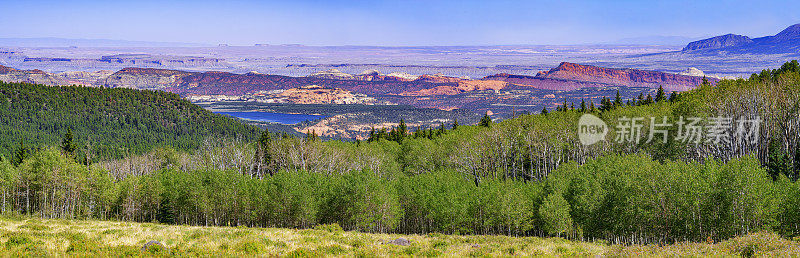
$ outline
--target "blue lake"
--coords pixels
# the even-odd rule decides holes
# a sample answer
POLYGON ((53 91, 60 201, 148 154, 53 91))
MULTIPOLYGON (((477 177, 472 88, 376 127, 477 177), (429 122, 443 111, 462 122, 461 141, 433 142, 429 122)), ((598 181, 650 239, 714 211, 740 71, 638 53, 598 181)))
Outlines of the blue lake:
POLYGON ((265 122, 273 122, 283 124, 296 124, 305 121, 320 119, 327 117, 322 115, 291 114, 280 113, 260 112, 214 112, 216 113, 230 116, 247 120, 251 120, 265 122))

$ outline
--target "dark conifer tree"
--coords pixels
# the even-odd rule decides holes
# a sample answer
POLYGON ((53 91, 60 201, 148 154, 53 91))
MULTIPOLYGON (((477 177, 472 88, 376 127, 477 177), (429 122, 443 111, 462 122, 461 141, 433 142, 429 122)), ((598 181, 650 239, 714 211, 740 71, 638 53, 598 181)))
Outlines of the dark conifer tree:
POLYGON ((653 97, 649 94, 648 93, 647 97, 644 102, 645 105, 653 104, 653 97))
POLYGON ((400 142, 402 142, 407 135, 408 132, 407 127, 403 119, 401 119, 398 126, 395 138, 395 141, 400 142))
POLYGON ((581 100, 580 108, 580 112, 585 113, 587 110, 586 104, 584 99, 581 100))
POLYGON ((19 166, 23 161, 29 157, 32 151, 25 145, 24 141, 25 140, 21 141, 12 158, 11 161, 13 166, 19 166))
POLYGON ((376 131, 374 126, 372 126, 369 135, 368 142, 372 142, 376 140, 376 131))
POLYGON ((71 128, 68 128, 68 129, 67 133, 63 137, 61 146, 62 150, 65 154, 69 156, 73 156, 76 149, 77 149, 76 145, 73 140, 73 134, 71 128))
POLYGON ((258 146, 256 150, 256 160, 257 158, 255 175, 261 177, 266 170, 269 165, 272 161, 272 157, 269 151, 270 145, 272 138, 269 130, 265 128, 265 130, 261 134, 258 141, 258 146))
POLYGON ((677 97, 678 97, 677 93, 673 91, 670 95, 669 100, 670 102, 675 103, 673 102, 677 101, 677 97))
POLYGON ((659 88, 656 95, 655 100, 655 102, 659 102, 663 101, 666 97, 664 90, 662 86, 659 86, 659 88))
POLYGON ((774 138, 770 140, 768 147, 768 158, 767 169, 770 175, 773 179, 777 179, 781 174, 788 176, 790 175, 791 166, 789 158, 787 154, 783 149, 779 140, 774 138))
POLYGON ((490 116, 489 116, 487 112, 482 118, 480 121, 479 125, 483 127, 490 127, 492 122, 492 120, 490 116))

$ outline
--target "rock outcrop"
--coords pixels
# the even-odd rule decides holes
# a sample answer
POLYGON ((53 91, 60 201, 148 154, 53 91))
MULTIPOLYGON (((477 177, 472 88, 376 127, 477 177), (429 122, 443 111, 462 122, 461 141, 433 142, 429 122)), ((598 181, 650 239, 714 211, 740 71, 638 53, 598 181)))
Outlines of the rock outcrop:
POLYGON ((309 85, 301 87, 286 90, 276 95, 276 97, 282 100, 281 103, 308 104, 364 104, 365 96, 357 96, 353 93, 349 91, 336 88, 331 89, 316 85, 309 85))
POLYGON ((327 79, 347 80, 351 80, 355 77, 354 76, 350 74, 344 73, 336 69, 329 69, 331 70, 316 72, 311 74, 309 77, 327 79))
POLYGON ((177 87, 181 85, 182 81, 181 79, 192 74, 193 73, 174 70, 147 68, 125 68, 103 79, 99 80, 96 84, 107 87, 115 87, 156 90, 163 90, 170 87, 177 87))
POLYGON ((53 86, 58 85, 62 85, 67 84, 58 77, 44 71, 36 69, 34 70, 20 70, 13 68, 0 65, 0 81, 9 82, 22 82, 40 84, 48 85, 53 86))
POLYGON ((704 72, 694 67, 691 67, 686 70, 686 71, 679 73, 679 74, 683 75, 700 77, 705 76, 704 72))
MULTIPOLYGON (((528 87, 538 89, 566 91, 570 91, 590 87, 597 87, 614 86, 614 85, 599 83, 575 81, 558 79, 544 78, 539 76, 515 75, 504 73, 484 77, 482 80, 497 81, 501 81, 509 83, 511 88, 519 88, 523 89, 528 87)), ((541 74, 545 72, 540 72, 541 74)))
MULTIPOLYGON (((645 70, 606 68, 565 62, 547 72, 538 74, 535 78, 543 78, 564 80, 597 83, 633 87, 642 87, 657 88, 662 85, 666 91, 685 91, 693 88, 702 83, 703 77, 692 76, 645 70)), ((709 82, 716 83, 717 79, 713 78, 708 78, 709 82)))

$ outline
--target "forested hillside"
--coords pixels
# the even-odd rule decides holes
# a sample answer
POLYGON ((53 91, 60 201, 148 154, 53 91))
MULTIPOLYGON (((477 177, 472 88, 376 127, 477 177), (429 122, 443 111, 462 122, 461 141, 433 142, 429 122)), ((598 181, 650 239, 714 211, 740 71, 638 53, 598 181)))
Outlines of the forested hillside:
POLYGON ((22 83, 0 83, 0 156, 11 157, 22 148, 32 149, 60 142, 65 134, 71 130, 80 158, 87 156, 91 159, 110 158, 119 158, 127 154, 138 154, 160 146, 184 150, 197 148, 206 137, 229 137, 247 139, 253 139, 258 133, 258 129, 241 123, 230 118, 214 114, 184 100, 175 94, 157 91, 136 90, 117 88, 100 88, 73 86, 54 87, 22 83))
MULTIPOLYGON (((450 124, 424 130, 407 129, 402 121, 397 128, 377 128, 367 142, 322 141, 313 135, 303 138, 279 136, 264 131, 256 142, 220 138, 204 140, 198 151, 188 153, 166 148, 88 166, 77 164, 70 157, 69 145, 53 139, 52 147, 37 152, 17 165, 0 162, 1 191, 4 211, 28 214, 45 218, 95 218, 184 224, 308 228, 315 225, 336 223, 345 229, 375 232, 530 235, 560 236, 575 239, 602 239, 618 243, 673 243, 677 241, 716 241, 765 230, 792 237, 800 235, 800 184, 797 180, 800 169, 798 108, 800 104, 800 70, 797 62, 791 62, 776 70, 765 71, 746 80, 724 80, 715 85, 703 83, 698 89, 678 95, 663 92, 634 99, 605 99, 599 104, 579 102, 535 115, 525 115, 498 123, 485 116, 477 126, 450 124), (703 117, 697 130, 729 140, 716 142, 710 137, 695 141, 647 141, 648 129, 664 117, 679 125, 680 118, 703 117), (610 125, 611 131, 604 140, 592 145, 582 145, 577 134, 579 117, 590 112, 610 125), (719 132, 711 130, 718 117, 737 119, 760 119, 754 137, 740 142, 736 122, 719 132), (642 141, 624 137, 614 127, 634 117, 642 117, 642 141)), ((687 132, 673 127, 664 133, 677 139, 687 132)))

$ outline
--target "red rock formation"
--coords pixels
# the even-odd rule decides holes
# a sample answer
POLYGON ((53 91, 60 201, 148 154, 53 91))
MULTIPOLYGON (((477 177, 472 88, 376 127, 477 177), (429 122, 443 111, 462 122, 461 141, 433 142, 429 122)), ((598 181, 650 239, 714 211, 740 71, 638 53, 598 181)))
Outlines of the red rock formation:
MULTIPOLYGON (((343 75, 332 79, 324 76, 295 77, 254 73, 238 74, 223 72, 191 72, 146 68, 126 68, 110 76, 103 85, 115 87, 125 87, 132 84, 134 88, 161 89, 184 95, 221 95, 238 96, 262 91, 291 89, 311 85, 317 85, 329 88, 337 88, 352 92, 370 95, 426 96, 443 95, 454 95, 472 91, 531 88, 568 91, 588 87, 607 87, 611 86, 648 87, 656 88, 663 85, 666 91, 684 91, 692 88, 701 83, 702 78, 690 76, 643 70, 605 68, 568 63, 564 63, 547 72, 541 72, 536 76, 501 74, 488 76, 480 80, 474 80, 438 75, 422 75, 413 80, 408 76, 389 76, 374 72, 367 72, 344 79, 343 75)), ((713 83, 717 80, 709 78, 713 83)))
POLYGON ((9 73, 13 71, 15 71, 17 70, 13 68, 0 65, 0 74, 5 74, 9 73))
POLYGON ((163 76, 184 75, 188 75, 192 73, 188 72, 176 70, 161 69, 149 68, 140 68, 130 67, 128 68, 124 68, 116 73, 115 74, 138 75, 152 75, 163 76))
POLYGON ((522 75, 514 75, 503 73, 499 74, 488 76, 481 80, 488 80, 503 81, 511 84, 515 86, 522 86, 522 88, 529 87, 539 89, 556 90, 569 91, 587 87, 593 87, 614 86, 616 85, 611 85, 599 83, 585 82, 553 79, 522 75))
MULTIPOLYGON (((563 62, 557 67, 552 69, 546 73, 537 75, 536 78, 543 78, 587 82, 600 83, 633 87, 645 87, 656 88, 662 85, 666 91, 685 91, 693 88, 702 83, 702 77, 698 77, 668 73, 653 71, 630 69, 621 69, 607 68, 563 62)), ((708 78, 709 82, 716 83, 718 80, 714 78, 708 78)))
POLYGON ((54 86, 55 85, 61 85, 65 84, 60 78, 44 71, 36 69, 32 70, 21 70, 13 68, 0 65, 0 81, 11 82, 19 82, 34 83, 54 86))

